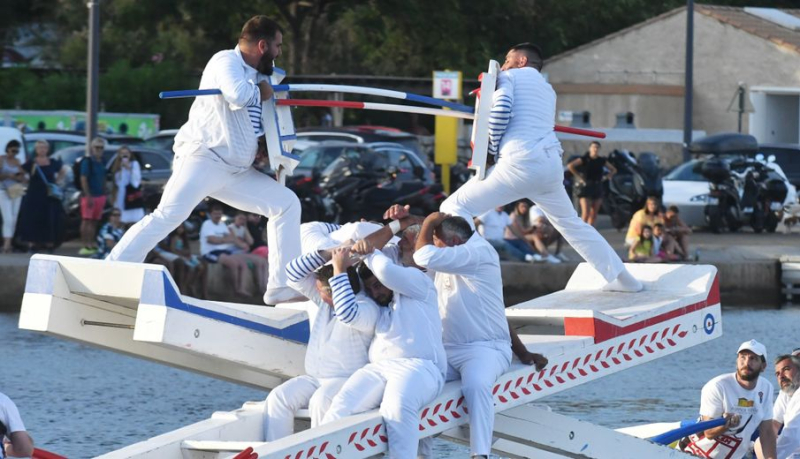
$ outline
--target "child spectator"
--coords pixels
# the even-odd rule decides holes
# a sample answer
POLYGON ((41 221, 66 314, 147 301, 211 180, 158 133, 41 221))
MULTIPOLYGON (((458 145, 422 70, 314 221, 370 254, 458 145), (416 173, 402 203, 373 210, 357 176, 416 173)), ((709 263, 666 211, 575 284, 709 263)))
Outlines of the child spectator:
POLYGON ((251 253, 267 258, 268 254, 268 247, 265 238, 265 233, 267 225, 267 219, 261 215, 253 213, 247 213, 247 228, 253 240, 253 244, 251 246, 251 253))
POLYGON ((191 253, 188 236, 185 229, 184 225, 179 225, 168 237, 168 253, 173 254, 177 257, 173 262, 174 265, 182 265, 183 269, 183 274, 179 283, 181 291, 193 296, 204 299, 207 297, 206 264, 200 260, 197 256, 191 253))
POLYGON ((112 249, 121 238, 125 231, 125 227, 121 222, 121 211, 117 208, 113 208, 109 216, 108 222, 102 226, 96 238, 98 248, 97 253, 93 256, 94 258, 103 259, 112 249))
POLYGON ((641 228, 641 235, 634 241, 629 250, 629 261, 634 262, 658 262, 662 260, 654 255, 654 248, 653 231, 651 226, 644 224, 641 228))
POLYGON ((246 216, 243 212, 239 212, 235 215, 233 223, 227 226, 234 238, 234 243, 236 247, 233 248, 233 254, 239 254, 248 260, 248 266, 254 268, 256 279, 256 284, 263 293, 266 289, 266 283, 268 276, 268 261, 262 256, 250 253, 251 248, 255 242, 248 229, 246 216))

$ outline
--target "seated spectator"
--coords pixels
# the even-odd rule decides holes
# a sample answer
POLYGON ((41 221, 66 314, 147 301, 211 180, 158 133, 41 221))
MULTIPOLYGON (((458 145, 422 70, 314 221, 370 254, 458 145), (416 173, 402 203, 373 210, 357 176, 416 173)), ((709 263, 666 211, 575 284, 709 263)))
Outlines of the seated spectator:
POLYGON ((650 196, 647 199, 644 207, 633 214, 631 219, 625 241, 625 246, 630 246, 639 239, 644 225, 650 226, 651 230, 656 223, 664 223, 663 219, 660 212, 660 202, 658 197, 650 196))
POLYGON ((184 225, 179 225, 166 239, 164 245, 166 248, 159 251, 159 256, 170 262, 174 279, 179 286, 181 292, 203 299, 207 297, 206 269, 206 263, 200 260, 196 255, 192 254, 187 233, 184 225))
POLYGON ((256 284, 261 292, 266 291, 266 284, 268 276, 268 264, 267 259, 262 256, 250 253, 251 248, 254 242, 247 225, 247 216, 242 212, 238 212, 235 216, 233 222, 227 226, 235 238, 234 243, 236 247, 232 250, 234 254, 240 254, 248 260, 248 266, 255 268, 256 284))
POLYGON ((92 258, 104 259, 107 254, 108 255, 116 244, 122 237, 125 231, 125 227, 121 221, 121 210, 114 207, 109 215, 109 220, 100 229, 96 238, 98 249, 97 253, 92 258))
POLYGON ((532 244, 539 253, 547 262, 555 264, 560 263, 566 259, 561 253, 563 239, 559 232, 556 230, 539 207, 534 205, 529 211, 530 221, 533 226, 533 231, 526 235, 526 239, 532 244), (548 247, 556 242, 555 254, 550 254, 548 247))
POLYGON ((17 407, 11 399, 4 394, 0 392, 0 443, 0 457, 32 457, 34 450, 33 441, 25 428, 17 407))
POLYGON ((475 219, 475 225, 481 235, 494 247, 501 259, 507 260, 511 259, 520 261, 535 262, 534 256, 520 250, 513 244, 504 239, 504 234, 510 218, 509 214, 505 212, 503 206, 499 206, 495 209, 487 212, 475 219))
POLYGON ((247 260, 240 254, 234 254, 236 238, 230 230, 221 220, 223 212, 221 204, 212 204, 209 219, 202 223, 200 233, 201 255, 206 262, 213 264, 220 263, 228 269, 232 276, 235 293, 242 296, 250 297, 244 286, 244 276, 248 269, 247 260))
POLYGON ((247 213, 247 228, 253 240, 253 244, 251 246, 251 253, 267 258, 268 256, 268 246, 265 237, 265 233, 267 225, 267 218, 261 215, 253 213, 247 213))
POLYGON ((664 225, 658 222, 653 228, 653 253, 659 258, 664 261, 677 261, 681 259, 681 257, 677 252, 677 245, 672 236, 666 233, 664 225))
POLYGON ((658 262, 662 260, 654 255, 653 229, 648 225, 644 225, 642 228, 640 237, 631 245, 628 256, 630 262, 658 262))
POLYGON ((520 251, 526 254, 530 254, 535 261, 543 261, 542 257, 535 250, 526 238, 526 235, 534 231, 532 223, 530 221, 530 203, 526 200, 520 200, 515 204, 514 211, 510 214, 508 224, 505 229, 504 239, 510 244, 520 251))
POLYGON ((680 259, 686 260, 689 256, 689 236, 692 232, 691 228, 683 222, 679 215, 679 207, 672 205, 668 207, 664 216, 664 223, 665 231, 675 240, 677 245, 676 250, 676 254, 680 256, 680 259))

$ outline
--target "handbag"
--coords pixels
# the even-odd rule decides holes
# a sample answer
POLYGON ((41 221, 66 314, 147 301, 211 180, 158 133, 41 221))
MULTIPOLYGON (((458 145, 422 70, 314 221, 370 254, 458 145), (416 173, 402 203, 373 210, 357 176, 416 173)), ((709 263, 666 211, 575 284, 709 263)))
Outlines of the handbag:
POLYGON ((41 167, 37 167, 38 165, 34 163, 34 168, 36 169, 47 188, 47 196, 55 200, 63 201, 64 195, 64 191, 57 184, 49 182, 41 169, 41 167))
POLYGON ((130 209, 134 209, 143 208, 144 206, 143 194, 141 186, 135 187, 128 183, 125 188, 125 195, 124 204, 125 210, 130 209))
POLYGON ((6 192, 11 199, 15 199, 25 194, 26 187, 20 183, 16 183, 11 185, 6 188, 6 192))

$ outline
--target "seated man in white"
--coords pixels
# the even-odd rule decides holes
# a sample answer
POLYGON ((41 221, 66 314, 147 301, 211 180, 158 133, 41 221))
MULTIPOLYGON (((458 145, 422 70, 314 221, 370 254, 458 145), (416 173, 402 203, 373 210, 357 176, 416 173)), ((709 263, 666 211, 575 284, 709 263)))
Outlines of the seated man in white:
POLYGON ((322 424, 379 407, 387 429, 389 457, 411 459, 417 458, 419 412, 422 407, 434 400, 443 388, 446 365, 446 357, 441 338, 441 322, 438 312, 435 288, 430 278, 417 268, 408 268, 397 265, 381 252, 373 249, 368 242, 361 241, 354 246, 359 253, 369 254, 359 269, 359 276, 364 283, 365 293, 382 307, 376 312, 368 300, 357 300, 347 279, 346 270, 353 262, 348 248, 335 249, 333 261, 335 275, 331 280, 337 320, 356 328, 366 330, 375 327, 375 336, 369 351, 370 363, 352 376, 334 399, 322 424))
MULTIPOLYGON (((494 408, 492 388, 497 378, 508 370, 512 356, 512 343, 503 298, 501 272, 498 254, 490 243, 473 230, 464 218, 436 212, 429 215, 425 220, 416 243, 414 259, 418 265, 435 272, 435 283, 438 294, 438 305, 443 326, 443 339, 448 361, 448 380, 461 379, 461 387, 470 415, 470 444, 472 457, 488 457, 491 449, 494 420, 494 408)), ((548 362, 541 355, 533 354, 534 362, 539 370, 548 362)))
MULTIPOLYGON (((368 326, 357 328, 351 327, 337 320, 334 316, 333 302, 329 280, 333 273, 332 265, 324 265, 331 257, 329 250, 313 250, 290 262, 287 268, 289 286, 306 296, 319 308, 312 328, 305 358, 305 375, 295 377, 272 390, 266 400, 264 415, 264 437, 266 441, 273 441, 292 434, 295 414, 300 408, 309 407, 312 428, 319 425, 329 407, 334 396, 353 373, 368 363, 368 350, 375 331, 368 326)), ((355 270, 351 268, 347 274, 343 274, 340 281, 347 283, 355 295, 360 287, 355 270)), ((362 305, 363 309, 373 309, 373 314, 377 314, 377 306, 373 303, 362 305)))

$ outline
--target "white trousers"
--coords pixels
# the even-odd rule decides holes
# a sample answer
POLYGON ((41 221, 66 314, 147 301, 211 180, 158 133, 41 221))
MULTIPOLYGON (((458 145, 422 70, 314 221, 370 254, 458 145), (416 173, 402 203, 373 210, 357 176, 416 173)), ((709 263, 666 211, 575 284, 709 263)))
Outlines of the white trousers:
POLYGON ((2 225, 2 238, 12 238, 16 227, 17 218, 19 213, 22 196, 12 198, 7 194, 6 190, 0 190, 0 215, 2 215, 3 224, 2 225))
POLYGON ((307 407, 309 410, 312 428, 320 425, 325 414, 328 410, 334 397, 340 390, 348 378, 332 378, 318 379, 307 375, 303 375, 289 380, 272 390, 266 399, 263 423, 265 441, 274 441, 293 434, 294 418, 297 411, 307 407))
POLYGON ((183 156, 176 156, 173 166, 173 173, 166 185, 158 208, 129 229, 115 246, 106 259, 116 261, 142 262, 148 252, 174 229, 188 218, 197 204, 208 195, 238 209, 263 215, 269 219, 267 229, 269 252, 269 270, 268 289, 287 287, 286 265, 301 254, 299 233, 301 207, 298 199, 292 191, 278 183, 274 179, 251 168, 243 170, 236 169, 202 152, 183 156))
POLYGON ((474 227, 473 217, 500 206, 526 197, 536 203, 556 229, 579 254, 610 283, 625 269, 622 261, 605 239, 591 226, 581 220, 567 194, 563 184, 562 150, 557 141, 546 146, 537 147, 534 151, 500 158, 497 164, 489 170, 484 180, 478 180, 476 175, 446 199, 440 210, 446 213, 463 217, 474 227))
POLYGON ((444 377, 432 361, 419 359, 392 359, 369 364, 352 375, 336 396, 323 420, 324 424, 355 414, 365 412, 380 406, 380 412, 383 417, 388 436, 389 457, 395 459, 413 459, 417 458, 419 414, 422 407, 434 400, 443 389, 444 377))
POLYGON ((445 345, 449 367, 448 372, 448 381, 452 372, 457 373, 452 376, 461 378, 461 389, 469 412, 470 424, 470 446, 472 455, 490 455, 495 414, 492 390, 497 378, 507 371, 511 362, 511 352, 510 343, 472 343, 457 345, 445 345))

